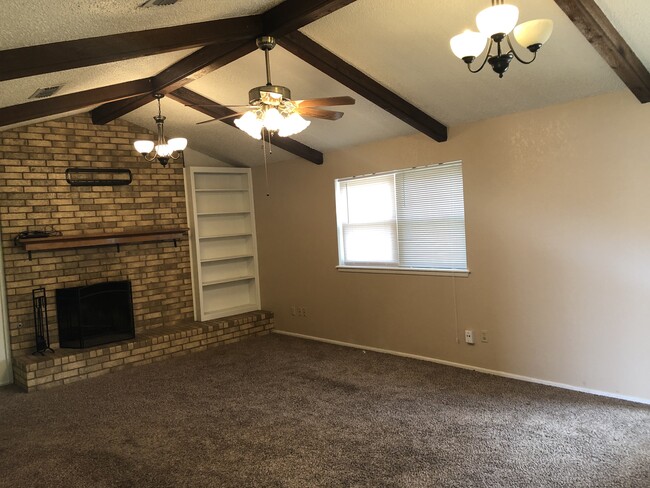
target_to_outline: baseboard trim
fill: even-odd
[[[435,363],[502,377],[533,383],[560,388],[568,390],[627,401],[641,404],[650,405],[650,399],[625,395],[575,386],[567,384],[550,381],[484,368],[424,356],[356,344],[285,331],[274,329],[272,333],[336,345],[391,355]]]

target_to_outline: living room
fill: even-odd
[[[133,147],[133,141],[156,139],[158,128],[150,119],[159,110],[150,92],[134,111],[98,125],[94,118],[126,109],[120,97],[101,109],[98,92],[74,91],[31,102],[6,101],[0,151],[3,325],[0,329],[0,369],[3,384],[14,383],[16,358],[43,363],[43,380],[23,395],[16,385],[1,388],[3,465],[13,486],[30,486],[29,471],[54,473],[54,486],[182,486],[405,486],[645,486],[648,479],[650,344],[647,267],[650,230],[644,223],[650,203],[647,191],[650,113],[639,83],[626,82],[625,60],[612,61],[584,36],[574,14],[567,17],[560,1],[517,2],[521,22],[549,14],[556,26],[530,67],[514,60],[502,79],[488,67],[474,75],[450,51],[447,39],[464,25],[439,26],[447,44],[431,47],[444,69],[418,66],[406,53],[413,49],[422,60],[430,52],[391,21],[406,14],[400,7],[358,2],[319,2],[332,9],[300,30],[425,112],[387,107],[391,98],[368,81],[361,93],[295,56],[290,33],[269,53],[274,80],[290,86],[296,97],[351,97],[357,103],[324,109],[345,112],[339,120],[318,120],[286,141],[274,134],[271,148],[228,123],[195,124],[224,116],[177,87],[159,101],[167,135],[188,137],[188,145],[179,159],[146,161]],[[367,178],[452,167],[461,168],[464,263],[450,269],[412,269],[347,262],[340,201],[344,186]],[[195,172],[247,174],[244,188],[229,188],[233,194],[250,193],[252,227],[237,235],[252,246],[246,255],[253,307],[242,314],[204,317],[199,273],[201,257]],[[55,289],[129,279],[136,337],[132,346],[105,345],[106,355],[80,351],[61,364]],[[265,58],[250,37],[247,55],[186,84],[202,97],[229,104],[264,79]],[[140,233],[137,243],[31,251],[13,241],[19,233],[32,230],[55,231],[65,238],[88,234]],[[577,2],[599,7],[647,68],[647,49],[633,19],[649,12],[642,1],[626,8],[612,1]],[[409,2],[417,40],[433,17],[466,18],[468,26],[486,1],[430,10],[423,2]],[[130,171],[130,184],[72,185],[64,172],[67,168]],[[34,289],[46,288],[50,350],[36,356]],[[249,11],[228,1],[232,12],[207,17],[218,20],[259,15],[283,2],[249,2]],[[141,59],[143,71],[131,78],[161,74],[174,58]],[[146,12],[144,16],[187,14],[185,24],[212,20],[190,16],[193,0],[179,0],[173,14]],[[25,82],[25,92],[57,78],[56,71],[0,83]],[[108,402],[96,411],[101,418],[125,420],[123,427],[92,424],[91,400]],[[64,430],[66,408],[72,409],[88,439]],[[364,41],[372,24],[396,38]],[[43,38],[10,49],[92,38],[49,39]],[[156,240],[141,240],[150,228],[170,232]],[[97,87],[106,86],[111,74],[97,68]],[[10,450],[26,461],[21,467],[11,462]],[[105,447],[87,450],[97,439],[108,439]],[[92,66],[67,69],[89,76]],[[50,413],[52,438],[43,443]],[[25,384],[39,376],[26,367]],[[369,26],[354,30],[362,13]],[[70,441],[80,448],[59,454]],[[125,412],[107,411],[123,402]]]

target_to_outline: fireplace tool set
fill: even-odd
[[[32,290],[34,319],[36,350],[33,354],[39,354],[44,355],[45,351],[49,351],[54,352],[50,345],[49,327],[47,309],[47,300],[45,290],[43,287]]]

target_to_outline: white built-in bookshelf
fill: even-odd
[[[191,211],[194,270],[194,291],[198,298],[195,302],[197,319],[203,321],[260,309],[255,223],[251,174],[248,168],[197,167],[189,169],[190,188],[192,200]]]

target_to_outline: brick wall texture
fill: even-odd
[[[51,342],[58,347],[56,320],[55,288],[79,286],[112,280],[130,279],[132,284],[136,333],[158,326],[174,324],[193,317],[189,244],[186,237],[175,248],[172,242],[123,245],[119,253],[115,247],[93,248],[34,252],[31,262],[25,250],[14,246],[13,238],[21,231],[52,228],[66,235],[106,231],[122,231],[139,229],[187,227],[182,162],[173,160],[165,169],[158,162],[148,163],[134,151],[132,144],[135,139],[152,139],[153,135],[134,125],[118,120],[103,126],[94,126],[88,116],[82,115],[0,132],[0,224],[6,279],[11,347],[14,355],[33,351],[35,346],[33,324],[32,289],[46,287]],[[133,172],[133,182],[127,186],[71,186],[66,182],[64,171],[68,168],[127,168]]]

